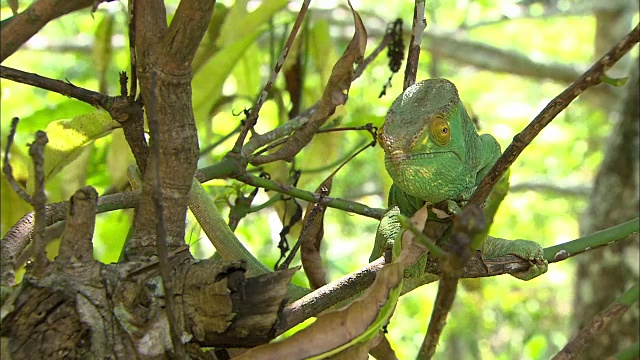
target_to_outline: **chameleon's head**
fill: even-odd
[[[447,79],[430,79],[415,84],[407,89],[395,100],[386,116],[386,120],[380,131],[378,140],[385,152],[385,163],[387,171],[400,189],[418,198],[435,203],[449,199],[455,199],[475,184],[475,174],[470,163],[474,161],[469,151],[474,151],[475,143],[467,139],[477,134],[459,98],[456,87]]]

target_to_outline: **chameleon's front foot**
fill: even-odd
[[[529,269],[525,271],[514,273],[510,274],[519,279],[527,281],[532,279],[547,272],[548,268],[548,261],[544,259],[543,249],[538,243],[528,240],[506,240],[489,236],[485,241],[481,250],[482,253],[485,258],[495,258],[511,254],[522,258],[528,261],[531,265]]]
[[[547,272],[548,268],[548,261],[544,258],[543,249],[538,243],[528,240],[512,240],[510,255],[511,254],[515,255],[529,261],[530,265],[529,269],[523,272],[511,273],[511,275],[521,280],[527,281],[532,279]]]

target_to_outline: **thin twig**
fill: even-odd
[[[465,208],[462,213],[453,217],[452,233],[447,244],[448,255],[441,263],[442,275],[440,280],[437,294],[428,328],[417,356],[419,360],[432,359],[446,322],[448,315],[451,311],[456,294],[459,280],[464,274],[465,264],[471,259],[473,254],[470,248],[474,235],[483,231],[486,227],[486,218],[483,212],[478,206]]]
[[[300,169],[301,173],[308,175],[327,171],[336,167],[343,163],[346,159],[352,156],[352,151],[356,151],[366,145],[366,147],[371,146],[365,141],[361,141],[353,147],[353,150],[348,152],[340,158],[333,162],[322,166],[313,168],[305,169]],[[351,198],[356,198],[359,196],[354,196]]]
[[[441,334],[446,324],[446,319],[454,301],[457,291],[458,277],[453,277],[444,276],[439,280],[438,287],[438,292],[426,334],[423,342],[416,358],[417,360],[431,359],[434,354]]]
[[[135,11],[135,0],[128,0],[128,33],[129,49],[130,61],[131,81],[130,86],[129,97],[131,102],[135,101],[137,90],[137,64],[135,46],[135,39],[136,33],[134,17]]]
[[[259,112],[262,106],[267,99],[274,82],[282,67],[290,50],[310,4],[310,0],[305,0],[302,5],[286,43],[272,72],[269,79],[265,85],[250,113],[238,138],[232,150],[233,153],[239,154],[241,151],[248,133],[256,124]]]
[[[267,179],[255,176],[246,172],[235,178],[248,185],[259,187],[274,191],[310,202],[318,202],[319,198],[316,194],[288,185],[283,184]],[[385,210],[377,208],[372,208],[359,203],[343,199],[330,197],[326,197],[328,207],[337,208],[352,213],[356,213],[368,217],[374,218],[379,220],[382,216]]]
[[[541,131],[545,127],[575,99],[587,89],[601,83],[605,72],[640,41],[640,31],[638,25],[580,77],[549,103],[531,122],[527,127],[514,137],[513,141],[507,148],[487,175],[477,188],[467,206],[474,204],[480,206],[486,199],[492,188],[502,177],[505,172],[523,151]]]
[[[305,232],[309,229],[309,225],[313,223],[315,217],[318,213],[323,212],[331,201],[327,201],[328,197],[328,193],[324,195],[321,191],[320,193],[314,193],[318,200],[315,203],[308,218],[306,220],[302,232],[285,260],[278,269],[279,270],[287,269],[292,261],[301,245],[302,240],[305,236]],[[351,155],[338,166],[332,173],[328,175],[324,182],[328,179],[335,176],[345,165],[365,150],[370,147],[374,146],[376,141],[374,135],[374,140]]]
[[[414,9],[412,30],[407,58],[407,62],[405,70],[405,75],[403,89],[406,89],[415,83],[416,79],[423,33],[427,25],[425,15],[425,0],[416,0]]]
[[[17,82],[30,85],[39,88],[55,92],[66,96],[71,97],[97,107],[101,107],[108,110],[113,98],[103,94],[82,88],[76,86],[70,83],[48,78],[35,74],[22,71],[4,66],[0,66],[0,77]]]
[[[46,211],[45,207],[46,201],[46,196],[44,187],[45,181],[44,158],[44,148],[48,142],[47,134],[42,131],[37,131],[35,140],[29,147],[29,154],[32,158],[34,169],[34,193],[32,197],[35,216],[33,236],[34,251],[36,268],[41,270],[45,268],[48,263],[46,255],[46,240],[45,236],[46,218]]]
[[[17,183],[13,175],[12,168],[9,159],[10,149],[13,143],[19,120],[19,117],[14,117],[12,120],[11,126],[4,157],[3,171],[6,177],[7,181],[17,195],[28,203],[33,205],[33,200],[29,194]]]
[[[288,135],[305,125],[309,120],[319,105],[319,101],[292,119],[278,127],[268,132],[261,135],[255,135],[243,146],[242,153],[248,156],[254,153],[257,149],[280,139]],[[375,59],[388,45],[391,40],[390,37],[385,36],[380,43],[356,68],[354,74],[353,81],[360,77],[364,72],[367,66],[372,63]]]
[[[319,203],[314,204],[311,211],[303,224],[303,228],[296,242],[285,259],[282,263],[278,265],[277,270],[284,270],[289,268],[291,263],[294,259],[296,255],[302,244],[302,239],[304,239],[309,229],[315,218],[323,209],[323,208],[319,201]]]
[[[354,72],[354,76],[353,81],[361,76],[368,65],[374,61],[377,57],[389,44],[393,39],[390,33],[386,33],[382,38],[381,42],[374,49],[356,68]]]
[[[371,133],[377,131],[377,130],[376,126],[375,128],[372,123],[367,123],[366,125],[360,126],[339,127],[335,128],[326,128],[318,130],[317,134],[324,133],[337,132],[346,131],[350,131],[365,130]],[[375,136],[374,134],[374,138],[375,140]]]

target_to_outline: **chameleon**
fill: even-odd
[[[461,100],[454,84],[445,79],[428,79],[410,86],[396,98],[389,110],[378,135],[378,141],[385,153],[385,167],[393,182],[389,191],[388,210],[379,225],[370,261],[377,259],[402,230],[396,215],[400,214],[410,217],[427,202],[434,204],[446,201],[448,210],[454,213],[460,210],[458,204],[467,201],[501,155],[500,145],[491,134],[479,135]],[[488,236],[479,248],[484,258],[493,258],[511,254],[528,260],[532,266],[526,271],[510,274],[522,280],[530,280],[546,272],[549,264],[544,258],[542,247],[535,242],[527,240],[509,240]]]

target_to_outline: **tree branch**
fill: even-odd
[[[191,64],[192,60],[204,34],[208,28],[213,12],[215,1],[209,0],[182,0],[179,4],[171,23],[164,41],[164,47],[166,51],[164,58],[165,67],[169,69],[173,68],[183,70],[185,64]]]
[[[34,212],[32,211],[25,215],[9,229],[0,242],[0,285],[5,286],[11,286],[15,284],[14,272],[16,259],[20,256],[31,240],[34,224]],[[140,195],[140,191],[130,191],[109,195],[98,198],[98,202],[97,213],[102,213],[117,210],[137,207]],[[46,205],[45,210],[45,222],[46,226],[50,226],[65,219],[68,209],[69,202],[65,201]]]
[[[515,136],[513,141],[507,148],[487,175],[477,188],[474,194],[466,206],[473,205],[480,206],[486,199],[493,186],[498,182],[505,172],[523,151],[539,133],[547,125],[579,95],[590,87],[600,84],[606,71],[612,66],[624,55],[633,48],[640,39],[640,31],[638,25],[578,79],[548,104],[532,121],[524,130]]]
[[[240,154],[247,135],[256,123],[258,118],[259,112],[267,98],[270,92],[274,82],[281,69],[292,46],[310,4],[310,0],[305,0],[302,5],[295,22],[290,32],[286,43],[280,54],[277,63],[272,71],[269,79],[260,94],[254,106],[252,107],[244,125],[236,141],[232,150],[233,153]]]
[[[34,192],[32,197],[35,216],[34,225],[33,239],[36,269],[39,271],[44,271],[49,261],[46,256],[45,220],[46,216],[45,211],[46,198],[45,189],[44,148],[49,141],[45,131],[37,131],[34,142],[29,145],[29,154],[33,161],[34,173]]]
[[[580,331],[563,349],[552,358],[554,360],[568,360],[576,357],[588,346],[591,341],[611,324],[618,319],[634,304],[638,301],[639,293],[639,286],[635,284],[618,298],[614,302],[601,312],[597,314],[592,318],[591,322]]]
[[[372,283],[375,278],[375,274],[384,264],[384,258],[382,257],[357,271],[346,275],[289,304],[284,310],[285,322],[286,326],[277,330],[278,335],[310,317],[328,309],[352,299],[357,296]],[[472,258],[466,262],[461,274],[460,278],[469,278],[488,277],[525,271],[531,266],[528,260],[512,255],[489,259],[483,259],[480,253],[476,252]],[[606,246],[625,239],[631,234],[638,232],[638,218],[628,222],[600,232],[556,246],[544,249],[545,257],[550,263],[562,261],[579,253],[567,253],[568,256],[555,256],[566,252],[561,249],[570,249],[576,244],[584,245],[587,240],[595,247],[583,249],[589,251],[596,248],[593,238],[597,238],[598,245]],[[420,286],[436,281],[441,273],[441,267],[438,261],[429,261],[421,277],[405,279],[402,294],[407,293]]]
[[[4,66],[0,66],[0,77],[17,82],[33,86],[39,88],[55,92],[68,97],[74,98],[94,106],[103,108],[108,110],[113,101],[112,97],[93,91],[78,87],[68,82],[48,78],[35,74],[22,71]]]
[[[490,71],[511,73],[536,79],[551,79],[564,83],[572,83],[581,73],[575,66],[559,63],[533,61],[531,57],[519,52],[502,49],[488,44],[460,39],[454,36],[430,32],[425,35],[427,49],[436,56],[447,58],[463,64],[469,65]]]
[[[135,23],[134,25],[136,30],[135,46],[138,54],[138,60],[149,56],[149,53],[154,47],[157,52],[162,48],[163,41],[168,28],[167,22],[166,9],[162,0],[146,0],[144,1],[136,1],[133,15]]]
[[[407,61],[405,69],[405,75],[403,89],[406,89],[415,83],[418,66],[423,33],[427,25],[425,14],[426,13],[425,6],[425,0],[416,0],[414,7],[412,27],[412,31],[410,39],[409,48],[407,55]]]
[[[67,1],[49,0],[38,0],[30,5],[26,10],[6,20],[2,21],[0,33],[0,63],[15,52],[18,48],[39,31],[50,21],[56,18],[74,11],[91,6],[94,6],[106,0],[71,0]]]
[[[512,184],[509,188],[509,192],[513,193],[531,191],[542,193],[547,193],[551,195],[562,197],[567,197],[571,196],[576,197],[581,197],[585,198],[589,196],[592,190],[592,186],[577,184],[572,184],[568,185],[547,183],[541,180],[535,181],[528,181]]]
[[[56,263],[68,267],[72,267],[78,264],[89,264],[93,262],[93,248],[92,241],[94,233],[96,216],[98,194],[93,187],[89,186],[77,190],[71,198],[69,204],[69,211],[66,220],[66,225],[63,236],[60,243],[58,256],[56,258]]]
[[[259,148],[282,138],[305,125],[310,120],[320,103],[318,100],[314,105],[311,106],[294,118],[274,129],[261,135],[252,135],[251,139],[243,146],[242,153],[245,157],[249,157]],[[377,46],[355,69],[352,81],[354,81],[362,75],[367,66],[371,64],[376,57],[381,53],[391,40],[390,36],[383,36],[382,40]]]
[[[362,204],[342,199],[327,197],[320,198],[317,194],[299,189],[293,186],[281,184],[268,179],[257,177],[246,172],[235,179],[247,184],[256,187],[260,187],[271,190],[297,198],[310,202],[317,203],[322,200],[327,206],[373,218],[380,219],[385,210],[381,209],[372,208]]]

